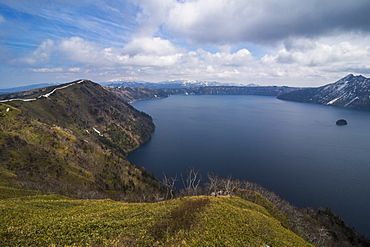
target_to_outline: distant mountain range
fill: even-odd
[[[284,86],[219,86],[188,87],[176,88],[167,88],[157,89],[142,87],[135,87],[121,86],[115,87],[111,86],[107,86],[105,89],[115,94],[123,100],[127,102],[133,102],[137,100],[149,99],[162,98],[167,97],[173,95],[178,95],[182,94],[189,95],[254,95],[275,96],[295,90],[298,90],[299,88],[288,87]]]
[[[370,79],[365,77],[361,75],[355,76],[352,74],[350,74],[334,83],[315,88],[306,88],[294,91],[279,95],[278,98],[279,99],[312,103],[335,106],[370,110]]]
[[[251,95],[272,96],[276,96],[292,91],[300,89],[298,88],[283,86],[206,86],[204,87],[178,88],[172,88],[160,89],[158,90],[166,93],[170,95],[183,94],[209,94],[214,95],[212,94],[223,95]]]
[[[186,80],[170,80],[157,83],[142,81],[117,79],[106,82],[101,82],[100,85],[105,85],[107,90],[112,92],[122,99],[127,102],[132,102],[136,100],[168,97],[169,95],[184,94],[228,94],[251,95],[256,95],[277,96],[278,99],[303,102],[368,110],[370,109],[370,79],[361,75],[357,76],[350,74],[336,82],[319,87],[311,88],[302,88],[282,86],[261,86],[254,84],[243,85],[231,84],[224,84],[214,81]],[[18,97],[31,92],[37,92],[48,86],[57,87],[55,84],[37,84],[24,87],[20,87],[7,89],[0,89],[0,94],[3,94],[0,99],[9,99],[9,97]],[[31,90],[24,93],[27,90]]]
[[[143,87],[155,89],[172,88],[188,88],[194,87],[217,86],[242,86],[238,84],[228,83],[227,84],[214,81],[189,80],[170,80],[156,83],[150,82],[130,80],[125,80],[115,79],[117,80],[113,80],[106,82],[99,83],[105,86],[120,87],[118,86],[135,87]],[[251,86],[258,86],[255,84],[250,84],[246,85],[243,85],[248,87]]]

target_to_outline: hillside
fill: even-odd
[[[308,88],[294,91],[283,94],[278,97],[279,99],[312,103],[344,107],[359,109],[363,109],[370,110],[370,79],[360,75],[356,76],[350,74],[345,77],[337,81],[337,82],[320,87],[316,88]]]
[[[17,188],[36,189],[46,192],[56,192],[61,194],[79,198],[108,198],[132,200],[149,200],[148,194],[152,195],[160,191],[161,186],[154,177],[141,168],[136,167],[124,158],[127,153],[150,139],[154,126],[151,117],[135,109],[97,84],[87,80],[82,80],[64,84],[35,90],[5,96],[8,100],[0,101],[0,185],[5,185]]]
[[[358,234],[344,223],[340,218],[328,209],[296,209],[288,203],[275,194],[254,183],[219,178],[215,184],[214,176],[206,190],[245,184],[245,189],[233,188],[233,195],[205,196],[190,196],[197,191],[191,189],[185,192],[188,196],[170,200],[153,203],[131,203],[108,200],[74,199],[54,194],[46,195],[38,191],[13,188],[6,186],[0,186],[0,207],[1,211],[0,226],[0,246],[315,246],[307,242],[320,246],[369,246],[370,240]]]
[[[134,203],[117,202],[109,200],[72,200],[66,197],[37,195],[28,197],[12,198],[0,200],[0,205],[2,212],[0,219],[0,225],[5,226],[0,228],[0,246],[7,246],[165,246],[309,246],[313,246],[286,228],[263,207],[237,197],[220,196],[216,197],[203,196],[189,197],[154,203]]]

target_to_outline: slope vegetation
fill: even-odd
[[[46,192],[55,192],[65,195],[81,198],[107,198],[134,200],[148,200],[145,191],[151,195],[161,187],[154,177],[144,170],[133,165],[125,159],[126,154],[149,139],[154,128],[151,117],[135,109],[104,89],[99,85],[87,80],[82,80],[74,82],[15,95],[16,99],[11,95],[6,97],[14,99],[3,100],[0,107],[0,184],[17,188],[36,189]]]
[[[0,220],[0,245],[9,246],[260,246],[313,246],[286,228],[268,212],[265,208],[237,197],[220,196],[216,197],[208,197],[202,196],[182,198],[168,201],[153,203],[131,203],[117,202],[110,200],[74,200],[58,196],[51,196],[38,195],[32,196],[0,200],[0,206],[2,213]]]

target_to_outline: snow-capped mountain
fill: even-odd
[[[328,105],[361,109],[370,109],[370,79],[365,77],[361,75],[355,76],[352,74],[350,74],[345,77],[337,81],[337,82],[320,87],[316,88],[308,88],[287,93],[283,94],[278,97],[280,99],[307,102]]]
[[[143,87],[155,89],[170,88],[188,88],[193,87],[216,86],[237,86],[237,84],[229,84],[221,83],[214,81],[189,80],[169,80],[156,83],[152,82],[138,81],[132,79],[128,80],[123,80],[115,79],[107,82],[101,83],[103,85],[116,87],[120,86],[137,87]]]
[[[209,81],[191,80],[167,80],[169,81],[165,81],[161,82],[161,84],[178,85],[179,85],[182,87],[190,87],[209,86],[219,86],[224,85],[222,86],[229,85],[231,84],[225,84],[214,81]]]

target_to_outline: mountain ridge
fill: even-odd
[[[107,82],[102,82],[101,84],[105,86],[117,87],[121,86],[130,87],[142,87],[155,89],[172,88],[188,88],[197,87],[218,86],[242,86],[242,85],[238,85],[234,83],[222,83],[215,81],[193,80],[170,80],[158,82],[154,83],[154,82],[139,81],[133,80],[122,80],[116,79],[118,80],[111,80]],[[249,85],[244,85],[244,86],[248,87],[249,86],[258,86],[254,84],[247,84]]]
[[[251,95],[272,96],[277,96],[284,93],[296,90],[299,88],[288,87],[286,86],[249,86],[251,87],[245,86],[206,86],[202,87],[180,88],[172,88],[158,89],[170,95],[183,94],[198,94],[231,95]]]
[[[361,75],[355,76],[352,73],[335,82],[320,87],[314,88],[307,88],[294,91],[283,94],[278,96],[278,99],[288,100],[292,101],[296,101],[326,105],[344,107],[359,109],[370,110],[370,79],[365,77]]]
[[[289,92],[300,89],[301,88],[296,88],[284,86],[213,86],[191,87],[169,88],[162,88],[156,89],[144,87],[116,86],[106,86],[105,89],[115,94],[123,100],[127,102],[131,103],[137,100],[150,99],[163,98],[168,97],[172,95],[207,95],[205,94],[214,95],[250,95],[273,96],[277,96]]]

